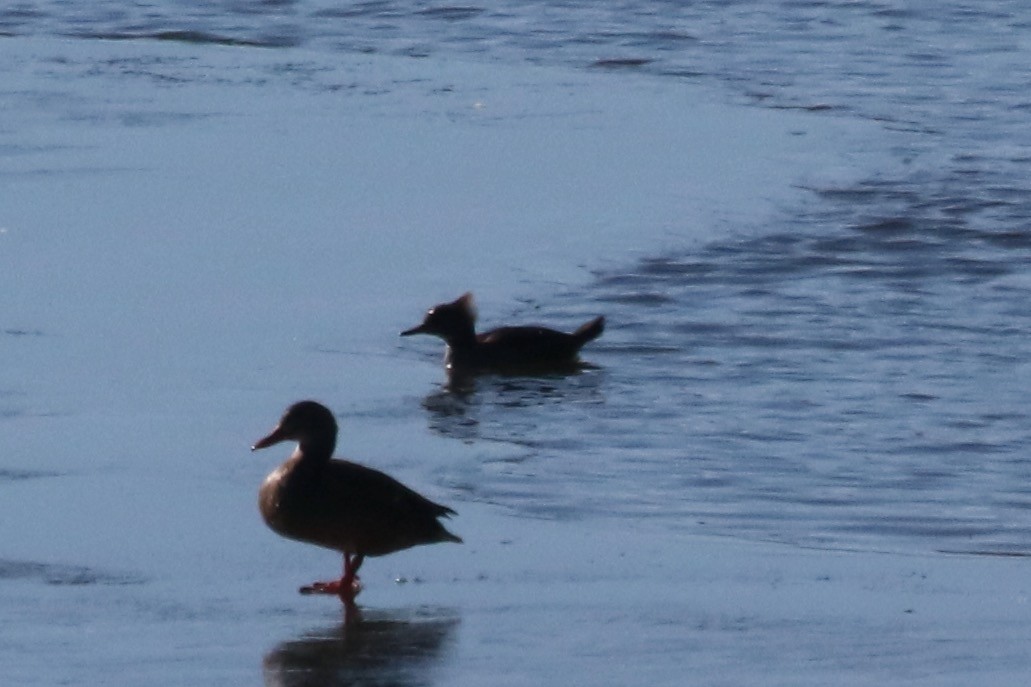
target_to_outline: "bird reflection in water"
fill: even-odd
[[[263,661],[264,682],[267,686],[288,687],[328,687],[350,685],[374,685],[421,686],[431,684],[432,667],[444,660],[460,618],[454,612],[442,609],[366,612],[358,613],[356,608],[349,610],[345,621],[337,625],[308,633],[298,639],[284,641],[268,652]]]
[[[522,431],[528,428],[510,426],[512,418],[505,411],[518,408],[531,409],[556,405],[604,403],[602,388],[604,375],[602,369],[592,366],[582,366],[574,371],[535,376],[513,375],[484,375],[457,379],[452,375],[443,389],[431,393],[424,398],[422,404],[429,417],[429,429],[443,436],[468,442],[482,438],[483,425],[492,426],[498,412],[505,416],[505,426]],[[523,416],[524,421],[532,422],[535,415]]]
[[[444,390],[459,396],[467,396],[473,394],[480,388],[492,386],[497,382],[502,389],[509,387],[520,388],[532,388],[542,385],[546,388],[555,386],[554,383],[602,368],[589,362],[577,361],[571,363],[543,366],[523,366],[501,371],[483,372],[451,367],[446,370],[446,380],[443,386]]]

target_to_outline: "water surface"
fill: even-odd
[[[0,594],[18,632],[0,630],[1,661],[19,685],[70,681],[288,683],[298,674],[344,683],[381,679],[400,684],[471,684],[503,673],[515,684],[539,684],[544,674],[574,678],[602,663],[612,683],[678,684],[688,654],[705,684],[773,675],[790,684],[997,681],[1027,673],[1021,559],[1029,553],[1029,348],[1028,41],[1031,11],[1019,3],[745,2],[726,3],[508,3],[487,7],[400,2],[334,3],[31,3],[0,10],[4,115],[0,127],[0,285],[11,297],[0,308],[0,428],[6,448],[0,463]],[[339,411],[345,454],[378,465],[456,509],[465,547],[431,547],[368,565],[365,625],[351,634],[335,608],[298,601],[294,588],[336,570],[334,556],[273,538],[256,518],[253,490],[279,457],[246,454],[289,402],[311,395]],[[476,290],[484,326],[536,321],[568,330],[603,312],[609,328],[584,354],[592,366],[573,376],[482,379],[464,394],[445,389],[439,342],[397,339],[429,306]],[[999,594],[979,594],[990,576]]]

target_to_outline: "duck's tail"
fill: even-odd
[[[581,347],[587,343],[597,338],[603,333],[605,325],[605,319],[603,315],[598,317],[586,323],[573,332],[572,335]]]
[[[448,541],[456,543],[464,543],[462,538],[447,530],[439,520],[434,520],[437,527],[437,541],[443,542]],[[456,514],[454,510],[448,507],[437,504],[433,504],[437,509],[436,518],[449,518]]]
[[[456,535],[445,529],[444,528],[442,541],[447,541],[462,544],[460,543],[464,543],[462,538]]]

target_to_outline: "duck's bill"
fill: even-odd
[[[418,334],[422,333],[426,330],[423,325],[418,325],[418,326],[405,330],[400,333],[400,336],[409,336]]]
[[[277,427],[273,432],[259,440],[251,448],[252,451],[262,449],[284,441],[286,438],[281,429]]]

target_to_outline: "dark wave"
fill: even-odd
[[[203,45],[215,45],[239,47],[280,48],[298,47],[302,42],[296,37],[282,35],[257,38],[242,38],[203,31],[189,30],[165,30],[150,32],[78,32],[66,35],[74,38],[119,41],[134,41],[151,40]]]

